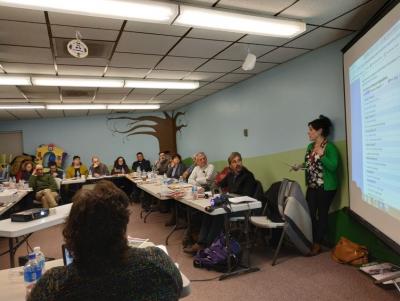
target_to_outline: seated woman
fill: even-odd
[[[179,179],[185,171],[186,170],[186,166],[181,162],[181,156],[178,154],[176,154],[172,156],[172,160],[168,168],[167,172],[167,176],[168,178],[172,178]]]
[[[81,301],[85,300],[178,300],[182,289],[182,279],[179,271],[168,255],[158,247],[138,248],[129,248],[127,240],[127,225],[129,221],[128,199],[124,193],[109,181],[100,181],[93,190],[80,190],[75,196],[63,233],[67,248],[73,257],[73,261],[69,266],[56,267],[49,270],[40,278],[28,297],[28,301],[65,300]]]
[[[111,172],[112,175],[117,174],[127,174],[129,173],[129,169],[124,158],[121,156],[120,156],[115,160],[113,168]]]
[[[66,170],[66,178],[74,178],[83,176],[87,177],[89,173],[88,169],[87,168],[84,164],[82,164],[79,156],[75,155],[73,158],[73,161],[71,165]]]
[[[24,180],[26,182],[28,182],[31,175],[32,175],[34,168],[33,162],[31,161],[25,161],[21,166],[19,171],[17,172],[16,176],[16,180],[17,184],[20,180]]]

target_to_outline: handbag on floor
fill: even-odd
[[[332,251],[331,254],[332,259],[338,263],[349,264],[357,266],[368,263],[368,251],[366,247],[353,242],[348,239],[344,237],[341,237],[337,244]]]
[[[220,236],[215,239],[211,246],[203,250],[201,250],[195,255],[193,263],[194,267],[199,268],[204,268],[214,270],[220,272],[226,272],[228,269],[228,265],[227,261],[228,257],[228,253],[226,245],[225,234],[221,233]],[[235,267],[239,264],[240,254],[241,249],[240,245],[237,241],[230,237],[231,261],[231,268]]]

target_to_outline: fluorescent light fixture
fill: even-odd
[[[264,17],[246,14],[208,8],[204,8],[182,5],[180,7],[180,14],[174,22],[174,25],[179,25],[225,31],[248,34],[289,38],[295,37],[306,30],[306,25],[303,21],[280,19],[272,17]]]
[[[23,104],[19,105],[7,104],[0,104],[0,109],[6,110],[11,109],[9,110],[23,109],[21,110],[32,109],[45,109],[45,106],[43,105],[35,105]]]
[[[195,89],[199,87],[199,82],[195,81],[178,81],[156,80],[125,80],[125,86],[123,87],[130,88],[142,88],[165,89]]]
[[[59,104],[55,105],[46,105],[46,108],[49,110],[103,110],[107,109],[107,108],[105,104]]]
[[[0,5],[20,8],[74,14],[87,16],[100,17],[124,20],[141,21],[163,23],[170,24],[176,16],[178,12],[178,4],[154,1],[136,0],[125,1],[117,0],[35,0],[0,0]]]
[[[107,109],[114,110],[155,110],[160,108],[160,105],[152,104],[114,104],[110,105],[107,105]]]
[[[26,86],[30,86],[31,84],[30,76],[22,75],[15,75],[1,74],[0,77],[0,85],[9,85]]]
[[[118,88],[122,88],[124,85],[124,80],[122,79],[95,78],[81,77],[65,77],[51,76],[53,77],[47,76],[32,76],[32,84],[35,86],[51,86],[74,87],[97,87]]]

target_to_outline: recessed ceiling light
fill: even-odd
[[[111,110],[146,110],[159,109],[160,107],[160,105],[141,104],[113,104],[111,105],[107,105],[107,108]]]
[[[165,89],[195,89],[199,87],[199,82],[195,81],[178,81],[156,80],[125,80],[125,86],[123,87],[132,88],[142,88]]]
[[[49,110],[103,110],[107,109],[106,105],[104,104],[60,104],[56,105],[46,105],[46,108]]]
[[[0,107],[0,109],[9,110],[7,109],[14,110],[19,109],[23,110],[30,109],[45,109],[45,106],[43,105],[35,105],[23,104],[19,105],[7,104],[1,104]]]
[[[99,87],[118,88],[122,88],[124,85],[124,79],[115,79],[101,78],[73,77],[43,76],[32,76],[32,84],[35,86],[50,86],[73,87]]]
[[[29,75],[17,75],[1,74],[0,77],[0,85],[9,85],[24,86],[31,85],[31,80]]]

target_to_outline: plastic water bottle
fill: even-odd
[[[181,177],[180,175],[178,183],[181,184],[185,183],[184,182],[182,175]]]
[[[141,169],[139,165],[136,170],[136,175],[137,177],[141,177]]]
[[[36,259],[38,264],[41,269],[42,273],[44,273],[45,263],[45,257],[44,253],[41,250],[39,246],[35,247],[34,248],[34,252],[36,256]]]
[[[27,292],[28,295],[32,289],[34,285],[41,276],[42,275],[42,271],[37,262],[35,253],[30,253],[28,257],[29,259],[27,263],[25,265],[23,270],[24,272],[24,280]]]
[[[78,169],[76,174],[78,179],[79,178],[81,177],[80,170]]]
[[[192,196],[193,200],[197,200],[198,195],[197,192],[197,187],[198,186],[194,185],[192,187]]]

